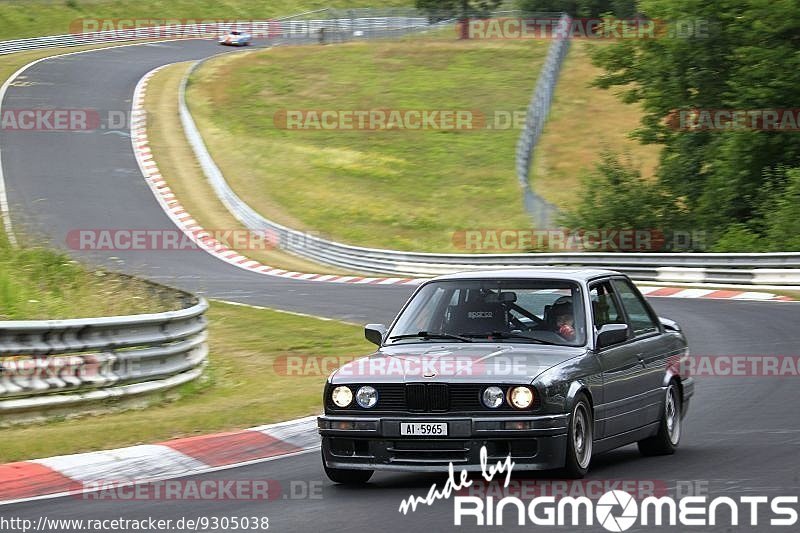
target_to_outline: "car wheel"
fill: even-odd
[[[345,469],[331,468],[326,465],[323,453],[323,467],[328,478],[335,483],[347,485],[361,485],[367,483],[372,476],[374,472],[373,470],[365,470]]]
[[[593,443],[593,419],[592,410],[588,400],[584,394],[580,394],[575,401],[569,421],[566,462],[564,472],[568,478],[578,479],[584,477],[588,470],[592,455]]]
[[[663,455],[673,454],[679,445],[682,429],[682,408],[681,393],[676,380],[671,380],[666,390],[664,405],[658,432],[656,435],[638,442],[638,447],[641,454],[646,456]]]

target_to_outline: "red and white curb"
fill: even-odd
[[[267,275],[300,280],[339,283],[391,285],[397,284],[408,285],[417,285],[423,282],[426,278],[392,278],[348,276],[296,272],[275,268],[244,256],[215,239],[196,222],[180,203],[163,178],[153,157],[148,141],[144,103],[147,85],[154,74],[168,65],[163,65],[145,74],[137,84],[134,93],[132,107],[131,140],[136,159],[148,185],[159,203],[170,218],[184,234],[201,248],[221,260],[243,269]],[[642,293],[652,297],[696,298],[773,301],[792,300],[790,298],[769,293],[748,291],[640,286]]]
[[[316,416],[311,416],[295,420],[256,427],[240,431],[183,438],[150,445],[140,445],[110,450],[68,455],[0,465],[0,505],[29,500],[87,493],[111,486],[117,487],[177,478],[295,455],[317,449],[320,443],[316,428]]]
[[[718,289],[688,288],[666,287],[647,286],[637,285],[641,293],[649,297],[693,298],[714,299],[747,300],[770,301],[794,301],[788,297],[765,292]]]
[[[185,235],[205,251],[226,262],[243,269],[272,276],[311,281],[339,283],[390,285],[395,284],[417,285],[425,280],[411,278],[346,276],[296,272],[275,268],[244,256],[213,238],[211,234],[203,229],[182,206],[163,178],[153,157],[149,144],[146,128],[146,112],[144,108],[144,102],[147,85],[152,76],[167,65],[163,65],[149,72],[138,82],[134,92],[132,107],[131,140],[136,159],[148,185],[165,212]]]

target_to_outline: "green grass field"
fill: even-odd
[[[377,131],[284,129],[275,116],[287,110],[369,110],[373,109],[422,110],[477,110],[490,117],[497,111],[511,112],[525,109],[549,43],[542,41],[471,42],[409,37],[400,41],[360,43],[331,46],[288,47],[214,59],[193,76],[188,93],[189,104],[212,154],[237,193],[263,215],[296,228],[315,230],[327,236],[354,244],[426,251],[464,251],[452,246],[452,232],[471,228],[524,227],[530,223],[524,211],[514,169],[514,153],[519,129],[489,130],[406,129]]]
[[[550,115],[535,153],[530,178],[534,190],[546,199],[562,209],[569,209],[579,196],[582,175],[593,170],[606,149],[628,155],[632,163],[640,168],[644,176],[652,176],[658,161],[660,149],[657,145],[643,145],[629,138],[629,134],[638,127],[642,114],[639,106],[622,103],[613,90],[606,90],[589,86],[602,70],[591,64],[590,52],[593,47],[608,45],[604,43],[593,43],[576,41],[572,45],[564,64],[555,92]]]
[[[149,144],[162,176],[179,199],[184,209],[204,228],[245,231],[244,225],[230,213],[219,200],[210,184],[204,178],[202,171],[183,132],[178,113],[178,94],[180,83],[192,63],[188,62],[167,66],[155,74],[148,83],[145,100],[145,107],[147,114],[147,128]],[[343,270],[317,264],[277,249],[260,249],[252,248],[239,251],[250,258],[271,266],[291,271],[335,273],[350,273]],[[235,238],[226,245],[236,247]]]
[[[83,18],[164,20],[169,19],[220,19],[255,20],[284,16],[327,7],[341,8],[376,7],[376,3],[359,0],[192,0],[5,0],[0,3],[0,40],[48,35],[70,34],[70,22]],[[383,0],[379,7],[410,6],[411,1]]]
[[[212,302],[208,316],[210,323],[210,345],[209,366],[203,378],[178,388],[177,399],[168,399],[175,394],[168,395],[157,404],[144,409],[132,409],[70,420],[58,420],[42,424],[2,428],[0,432],[0,463],[12,461],[161,441],[184,436],[245,428],[321,412],[322,388],[328,373],[327,364],[369,353],[374,346],[365,341],[360,327],[344,323],[265,310]],[[298,357],[299,365],[285,365],[286,357]]]
[[[36,246],[10,247],[4,234],[0,233],[0,320],[56,319],[145,313],[179,309],[182,304],[172,291],[163,291],[143,281],[99,270],[91,271],[64,254]]]

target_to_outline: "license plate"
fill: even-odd
[[[400,423],[400,433],[404,436],[410,435],[415,436],[448,436],[448,430],[447,423]]]

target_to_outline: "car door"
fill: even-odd
[[[659,420],[664,393],[662,389],[668,358],[675,354],[673,342],[669,336],[665,335],[657,317],[647,302],[629,279],[621,277],[612,279],[612,284],[617,294],[633,336],[633,344],[636,348],[636,355],[643,368],[639,377],[640,385],[639,411],[641,418],[640,426]]]
[[[603,374],[603,403],[596,407],[596,416],[601,425],[597,428],[605,438],[631,431],[644,424],[640,411],[642,398],[647,389],[644,367],[638,356],[642,349],[629,326],[628,339],[620,343],[597,350],[597,355]],[[589,295],[592,307],[592,317],[595,335],[604,324],[627,324],[626,316],[610,279],[605,279],[589,285]]]

